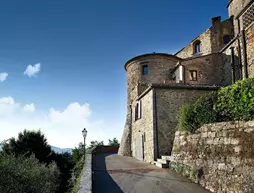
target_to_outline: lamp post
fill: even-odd
[[[82,131],[82,134],[84,138],[84,154],[85,152],[85,143],[86,145],[85,141],[86,142],[87,131],[85,127]]]

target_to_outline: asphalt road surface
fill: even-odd
[[[210,192],[197,185],[173,172],[168,169],[161,169],[153,165],[142,162],[135,159],[134,158],[119,156],[115,154],[98,154],[95,158],[93,166],[93,193],[206,193]]]

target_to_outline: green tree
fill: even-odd
[[[33,153],[37,159],[41,162],[49,163],[51,160],[50,156],[53,153],[50,146],[48,145],[47,140],[44,135],[40,132],[42,131],[33,131],[23,130],[25,131],[19,133],[17,139],[13,138],[11,138],[6,142],[3,145],[3,152],[7,154],[22,155],[31,156]]]
[[[0,157],[0,192],[3,193],[52,193],[57,191],[58,187],[58,180],[60,173],[55,163],[48,164],[48,165],[41,163],[36,159],[34,155],[29,157],[23,156],[16,156],[12,155],[2,154]]]
[[[108,145],[113,146],[119,146],[120,145],[118,140],[115,138],[114,137],[111,141],[109,138],[108,142],[109,140]]]
[[[83,143],[79,143],[78,147],[76,147],[72,150],[72,154],[75,165],[76,164],[84,154],[85,150],[85,147]]]

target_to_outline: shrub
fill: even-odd
[[[19,156],[18,157],[11,155],[2,154],[0,157],[0,192],[3,193],[45,193],[53,193],[57,190],[58,186],[58,178],[60,174],[58,169],[55,163],[50,164],[48,165],[40,163],[33,155],[29,157]]]
[[[218,93],[216,92],[212,92],[208,94],[199,98],[194,104],[194,108],[195,118],[194,116],[195,122],[195,127],[199,127],[205,124],[216,122],[218,117],[217,113],[214,109],[214,104],[216,104],[218,96],[217,97]]]
[[[82,173],[84,166],[85,159],[85,155],[83,155],[79,160],[74,167],[72,171],[72,176],[71,183],[70,181],[72,188],[73,186],[72,193],[76,193],[78,189],[80,184],[80,180],[82,175]]]
[[[216,104],[215,105],[215,109],[219,114],[220,112],[220,118],[218,121],[244,120],[246,121],[254,118],[254,78],[249,78],[251,79],[247,79],[239,81],[232,85],[221,89],[218,94],[218,100]]]
[[[195,132],[195,130],[204,124],[225,121],[229,121],[242,120],[246,121],[254,119],[254,77],[249,79],[241,80],[230,86],[223,88],[216,92],[212,92],[206,95],[199,98],[195,103],[191,104],[184,105],[179,109],[177,119],[178,117],[178,129],[191,132]]]
[[[177,115],[178,123],[177,128],[178,126],[178,130],[193,132],[194,132],[196,127],[195,118],[194,108],[193,104],[184,104],[179,110]]]

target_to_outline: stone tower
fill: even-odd
[[[149,87],[149,84],[163,84],[171,82],[170,72],[176,65],[180,60],[178,57],[169,54],[159,53],[153,53],[151,54],[146,54],[135,57],[126,62],[125,67],[127,74],[127,114],[125,126],[121,141],[121,143],[118,154],[126,156],[132,156],[132,124],[133,118],[132,114],[133,108],[133,104],[137,98],[141,94]]]

